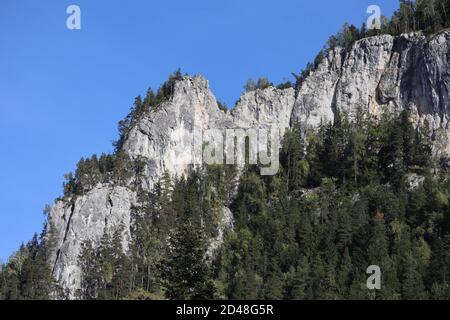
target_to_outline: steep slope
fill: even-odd
[[[420,33],[405,34],[398,37],[385,35],[367,38],[356,42],[349,51],[345,51],[340,48],[333,50],[325,60],[305,81],[300,88],[292,116],[292,121],[307,126],[316,126],[322,121],[332,121],[337,110],[351,113],[360,110],[367,110],[374,114],[380,114],[383,109],[395,110],[399,111],[405,109],[411,110],[416,124],[422,127],[426,119],[441,147],[445,145],[445,153],[449,153],[449,101],[450,79],[449,61],[450,57],[450,32],[446,31],[428,39]]]
[[[447,141],[450,131],[449,127],[450,53],[450,32],[443,32],[429,40],[420,34],[413,34],[394,37],[387,35],[377,36],[358,41],[348,51],[340,48],[332,50],[316,70],[302,83],[297,95],[292,88],[281,90],[273,88],[248,92],[241,97],[235,109],[226,113],[220,110],[206,80],[200,76],[184,78],[176,83],[171,99],[147,113],[129,132],[121,150],[134,159],[145,163],[143,174],[133,177],[125,185],[99,184],[83,195],[59,200],[52,208],[50,218],[56,237],[56,249],[52,257],[53,273],[62,286],[74,292],[80,285],[80,270],[77,262],[83,241],[89,240],[98,245],[104,232],[123,228],[124,237],[123,246],[126,251],[130,236],[131,212],[133,207],[140,206],[135,187],[150,191],[166,171],[172,176],[181,176],[193,165],[201,165],[202,134],[205,130],[216,129],[222,132],[227,129],[244,129],[274,126],[278,128],[280,137],[288,126],[298,123],[304,127],[317,127],[321,121],[332,121],[337,110],[352,113],[362,109],[379,115],[384,108],[394,110],[411,109],[419,126],[427,120],[434,131],[434,137],[450,151]],[[224,208],[224,220],[231,225],[229,209]],[[217,241],[213,241],[213,246],[218,247]]]
[[[106,185],[100,184],[80,197],[58,201],[51,211],[50,220],[56,230],[58,248],[53,257],[53,271],[56,278],[64,288],[69,288],[73,294],[80,285],[80,270],[77,263],[82,243],[87,240],[91,241],[95,246],[99,244],[104,231],[113,232],[120,227],[124,227],[124,251],[127,247],[127,241],[130,237],[131,212],[133,207],[139,206],[136,194],[136,184],[143,190],[150,190],[166,171],[173,177],[182,176],[191,166],[201,164],[202,133],[206,130],[215,129],[222,131],[229,129],[245,129],[263,126],[275,126],[281,130],[280,136],[289,125],[289,120],[295,99],[293,89],[280,90],[272,88],[244,94],[234,111],[226,113],[220,110],[206,80],[201,75],[192,78],[186,77],[175,84],[172,98],[147,114],[130,130],[121,150],[132,159],[145,163],[144,172],[138,177],[131,178],[125,186]],[[226,208],[222,209],[223,224],[231,226],[230,211]],[[217,239],[212,239],[212,247],[218,247]]]

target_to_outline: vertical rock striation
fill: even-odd
[[[226,112],[220,110],[206,80],[200,76],[184,78],[176,83],[171,99],[150,111],[130,130],[121,149],[133,159],[140,159],[146,163],[144,174],[134,180],[145,190],[150,190],[166,171],[172,176],[182,176],[194,164],[199,164],[197,138],[204,130],[213,129],[253,128],[277,126],[281,134],[294,123],[306,127],[316,128],[322,121],[333,121],[336,111],[344,111],[351,114],[363,109],[378,115],[385,109],[396,110],[411,109],[418,127],[428,122],[436,137],[442,140],[441,144],[445,153],[450,153],[450,146],[448,142],[450,110],[449,100],[450,82],[450,32],[446,31],[428,39],[419,33],[409,34],[396,37],[384,35],[359,40],[348,51],[341,48],[333,49],[314,71],[302,83],[297,93],[292,89],[281,90],[272,88],[244,93],[233,110]],[[135,189],[132,185],[118,186],[112,183],[98,185],[84,195],[58,201],[51,210],[50,219],[55,231],[57,246],[52,256],[53,274],[63,287],[75,292],[80,285],[80,270],[77,262],[83,240],[90,240],[97,246],[104,232],[123,227],[124,237],[123,248],[127,250],[130,235],[131,213],[133,207],[139,205]],[[232,227],[232,213],[225,207],[223,213],[224,225]],[[212,247],[219,247],[224,230],[220,229],[218,238],[212,241]]]

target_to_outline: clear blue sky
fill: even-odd
[[[335,33],[345,21],[359,25],[367,19],[366,8],[371,4],[378,4],[385,15],[390,16],[397,5],[397,0],[315,0],[178,0],[166,1],[138,0],[121,1],[81,0],[0,0],[0,257],[4,262],[12,252],[42,229],[44,217],[42,213],[45,204],[52,204],[55,198],[61,194],[63,174],[73,170],[80,157],[112,150],[111,143],[117,136],[117,122],[127,114],[135,96],[143,94],[149,86],[156,88],[178,67],[190,74],[202,74],[207,77],[217,98],[231,106],[238,98],[247,79],[265,76],[277,83],[303,68],[308,61],[312,60],[331,34]],[[71,4],[80,5],[82,13],[82,30],[69,32],[66,27],[66,7]]]

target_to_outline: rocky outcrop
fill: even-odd
[[[342,66],[345,52],[342,48],[338,48],[329,52],[329,54],[318,67],[316,71],[311,73],[309,77],[302,83],[297,96],[292,113],[291,124],[296,123],[303,127],[317,128],[322,121],[327,122],[334,120],[334,112],[333,108],[336,88],[342,73]]]
[[[55,238],[56,250],[51,257],[53,273],[57,281],[66,289],[70,289],[72,296],[80,285],[80,269],[77,262],[83,242],[91,241],[94,246],[98,246],[104,233],[108,232],[112,233],[118,230],[123,231],[123,249],[127,251],[130,238],[131,209],[136,202],[136,194],[127,188],[103,185],[99,185],[85,195],[63,201],[58,201],[53,207],[50,214],[50,220],[53,230],[52,234]]]
[[[426,123],[433,132],[440,150],[450,154],[450,146],[448,139],[450,134],[449,121],[450,106],[449,102],[450,80],[450,31],[445,31],[429,39],[420,33],[405,34],[398,37],[384,35],[367,38],[356,42],[349,51],[345,51],[340,48],[334,49],[310,76],[303,82],[296,100],[291,121],[307,127],[315,127],[322,121],[327,122],[333,120],[336,111],[343,111],[351,114],[361,110],[377,115],[381,114],[384,109],[399,111],[406,109],[411,110],[414,122],[421,128]]]
[[[282,90],[271,88],[244,93],[233,110],[226,112],[219,109],[216,99],[209,89],[208,81],[200,76],[184,78],[175,84],[174,93],[170,100],[151,110],[131,129],[123,146],[123,151],[133,159],[140,159],[146,163],[144,173],[137,179],[143,190],[150,190],[165,171],[172,176],[182,176],[190,167],[202,164],[203,132],[213,129],[223,135],[226,129],[244,129],[266,127],[277,127],[280,137],[287,128],[295,123],[305,127],[315,128],[323,121],[333,121],[336,111],[345,111],[351,114],[363,109],[379,115],[384,109],[399,110],[410,108],[415,116],[413,120],[421,127],[427,122],[444,151],[450,152],[448,140],[450,111],[449,99],[450,83],[450,32],[444,32],[429,39],[420,34],[412,34],[395,37],[385,35],[368,38],[357,42],[348,50],[337,48],[331,51],[311,74],[304,80],[296,95],[293,89]],[[80,285],[80,272],[77,261],[83,240],[89,240],[97,245],[105,231],[124,227],[124,251],[128,245],[127,240],[130,236],[131,210],[137,203],[137,197],[133,187],[108,185],[99,185],[81,197],[59,201],[52,208],[50,217],[57,239],[57,248],[53,255],[53,272],[56,278],[64,287],[75,291]],[[232,227],[232,213],[225,207],[222,213],[222,223],[217,238],[212,240],[211,251],[219,246],[226,228]]]
[[[271,87],[264,90],[260,90],[244,93],[239,100],[235,108],[231,112],[235,126],[245,128],[251,128],[265,126],[276,126],[282,134],[290,125],[290,120],[295,101],[295,91],[291,88],[283,90],[279,90]]]
[[[280,90],[272,88],[250,92],[243,95],[237,107],[231,112],[225,112],[219,109],[216,99],[209,89],[208,81],[199,75],[193,78],[187,77],[175,84],[174,93],[170,100],[151,110],[130,130],[122,148],[131,158],[145,163],[144,173],[132,180],[129,187],[119,187],[99,185],[85,195],[57,202],[52,209],[50,218],[57,235],[57,249],[53,257],[53,273],[62,286],[71,290],[72,294],[80,287],[80,271],[77,261],[83,241],[90,240],[96,246],[106,230],[112,231],[123,225],[125,239],[130,238],[131,210],[132,206],[139,206],[134,186],[137,179],[142,190],[149,191],[164,173],[168,172],[172,177],[178,177],[186,173],[190,167],[202,164],[203,133],[211,129],[219,130],[224,135],[226,129],[245,129],[262,126],[277,126],[281,135],[289,125],[290,114],[295,100],[295,94],[293,89]],[[217,237],[211,240],[210,255],[220,244],[226,229],[232,228],[232,214],[228,208],[222,208],[220,226]],[[124,251],[128,244],[124,241]]]
[[[406,184],[409,190],[414,190],[421,186],[425,180],[425,177],[414,173],[412,174],[407,175],[406,180]]]
[[[186,78],[176,83],[172,99],[153,110],[136,125],[130,132],[127,140],[124,144],[123,149],[132,159],[142,158],[148,161],[145,185],[149,190],[161,175],[166,171],[173,176],[180,176],[192,165],[199,161],[194,158],[200,156],[194,151],[197,146],[195,144],[194,133],[200,133],[210,128],[218,128],[233,127],[232,117],[220,110],[216,100],[209,89],[207,80],[201,77]],[[196,138],[200,138],[198,134]]]
[[[225,112],[219,109],[216,99],[210,90],[208,81],[199,75],[192,78],[186,77],[175,85],[174,94],[171,100],[163,104],[143,118],[131,131],[122,149],[133,159],[139,158],[148,160],[145,188],[149,190],[161,175],[166,171],[173,176],[179,176],[183,174],[193,165],[202,165],[202,147],[205,142],[205,132],[212,130],[219,130],[225,137],[225,129],[241,129],[245,130],[250,128],[269,127],[277,128],[281,136],[289,125],[291,112],[295,101],[295,93],[293,89],[280,90],[273,88],[269,88],[245,93],[231,112]]]

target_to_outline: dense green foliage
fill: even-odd
[[[282,170],[277,177],[261,177],[250,168],[241,178],[239,191],[231,206],[236,220],[236,230],[229,237],[219,257],[219,281],[224,284],[224,293],[227,298],[244,299],[449,299],[448,271],[450,267],[449,246],[449,209],[450,184],[445,175],[430,175],[431,154],[429,137],[414,130],[408,119],[408,113],[397,116],[387,116],[379,123],[367,116],[351,119],[343,114],[335,123],[321,126],[318,135],[308,135],[305,142],[298,130],[286,133],[281,156]],[[371,265],[379,265],[382,271],[382,288],[378,292],[366,289],[366,268]],[[419,173],[425,177],[425,182],[414,190],[408,184],[406,178],[413,173]]]
[[[7,264],[0,266],[0,300],[46,300],[55,296],[64,297],[65,293],[61,290],[52,276],[49,264],[49,256],[53,246],[53,241],[51,235],[51,229],[45,237],[45,229],[41,236],[35,235],[26,245],[22,245],[18,251],[10,258]]]
[[[143,167],[143,163],[137,159],[133,161],[123,152],[120,151],[111,155],[103,154],[98,158],[95,154],[90,158],[83,158],[78,162],[75,174],[71,173],[65,175],[65,181],[63,184],[64,197],[68,198],[72,196],[82,195],[93,188],[100,183],[114,183],[119,185],[128,183],[130,179],[136,175],[139,175]]]
[[[450,0],[400,0],[400,8],[395,11],[391,19],[387,19],[386,17],[382,17],[381,26],[381,30],[371,30],[364,24],[359,29],[353,25],[345,24],[339,33],[333,36],[328,40],[327,47],[330,49],[337,47],[349,48],[355,41],[371,36],[381,34],[399,35],[403,33],[407,33],[417,31],[422,31],[426,34],[431,35],[441,31],[446,28],[450,27]]]
[[[88,241],[83,243],[82,250],[80,254],[80,264],[82,271],[82,281],[81,290],[75,294],[81,299],[118,299],[127,295],[131,290],[133,267],[129,258],[124,252],[122,243],[123,235],[123,229],[118,229],[113,232],[112,237],[108,231],[105,232],[98,248],[94,249],[92,243]]]
[[[425,126],[419,131],[412,128],[407,111],[397,115],[385,114],[380,122],[361,111],[356,118],[338,114],[333,124],[323,124],[316,133],[305,132],[297,128],[286,133],[280,155],[281,169],[277,176],[261,177],[256,167],[250,165],[238,179],[232,166],[213,166],[191,172],[190,176],[172,181],[167,173],[151,192],[140,191],[141,207],[133,209],[134,224],[128,254],[123,253],[123,230],[108,230],[97,249],[90,243],[84,244],[80,259],[83,272],[82,285],[78,297],[84,299],[206,299],[216,298],[237,299],[449,299],[450,295],[448,274],[450,266],[450,184],[447,173],[432,169],[435,163],[432,155],[430,134]],[[222,218],[219,209],[228,204],[234,214],[234,230],[226,232],[224,243],[213,255],[207,253],[211,239],[215,238]],[[370,291],[366,286],[366,268],[371,265],[379,265],[382,271],[382,290]],[[415,187],[411,187],[408,178],[412,175],[425,179]]]
[[[169,299],[211,299],[215,297],[216,288],[213,280],[213,276],[206,254],[207,248],[207,241],[203,237],[203,233],[196,223],[183,222],[169,236],[169,240],[167,246],[167,252],[165,258],[159,263],[159,273],[161,286],[164,288],[165,294]]]
[[[133,185],[132,179],[140,176],[145,163],[137,159],[131,160],[121,149],[123,143],[132,127],[148,112],[157,107],[162,103],[169,100],[173,93],[175,83],[184,77],[178,69],[159,89],[155,95],[150,88],[144,100],[138,97],[128,116],[119,123],[120,140],[114,143],[116,150],[113,154],[103,154],[98,158],[96,154],[89,158],[82,158],[78,163],[75,173],[68,173],[63,184],[63,200],[75,201],[76,197],[82,195],[91,190],[99,183],[119,185]],[[27,245],[23,245],[9,260],[6,264],[0,266],[0,299],[35,299],[64,298],[68,296],[68,292],[62,292],[51,275],[50,254],[53,249],[52,233],[45,230],[52,226],[48,223],[40,238],[36,236]],[[121,244],[122,233],[114,229],[111,236],[107,231],[99,247],[95,251],[91,243],[84,243],[80,261],[86,261],[82,266],[84,272],[83,287],[76,295],[83,299],[100,298],[107,299],[124,297],[126,293],[132,292],[129,279],[122,278],[132,268],[130,258],[124,254]],[[123,289],[126,284],[129,288]]]
[[[449,299],[450,295],[448,274],[450,266],[450,183],[447,174],[435,167],[437,162],[431,152],[432,139],[426,124],[419,130],[415,130],[409,120],[410,116],[406,111],[398,115],[386,114],[379,121],[359,110],[354,117],[338,113],[334,123],[322,124],[317,132],[306,132],[296,127],[285,134],[280,155],[281,168],[277,176],[261,177],[256,167],[250,166],[238,177],[233,166],[212,166],[192,171],[188,177],[172,180],[168,174],[163,176],[152,192],[137,189],[140,206],[133,208],[132,239],[128,239],[128,250],[124,250],[124,230],[107,230],[99,245],[85,242],[80,257],[82,285],[76,296],[81,299],[207,299],[215,298],[252,299]],[[0,291],[3,299],[45,299],[54,296],[65,297],[52,280],[48,256],[52,246],[51,231],[47,237],[35,238],[16,253],[0,272]],[[217,234],[222,222],[221,209],[228,205],[234,214],[234,230],[226,231],[223,244],[211,255],[208,247]],[[382,271],[382,290],[371,291],[366,288],[366,270],[369,265],[379,265]],[[407,179],[411,176],[425,179],[413,189]],[[103,160],[93,168],[103,167],[109,161]]]
[[[432,153],[431,146],[439,135],[432,135],[426,123],[418,130],[411,125],[408,111],[395,115],[386,113],[378,120],[358,109],[355,116],[337,114],[334,123],[322,124],[315,133],[296,127],[285,134],[280,157],[280,171],[276,176],[262,177],[255,166],[247,166],[240,176],[232,166],[211,166],[191,171],[188,176],[174,179],[166,173],[151,192],[142,190],[139,183],[134,184],[140,205],[132,209],[131,239],[124,239],[125,229],[106,230],[99,244],[84,242],[79,259],[82,272],[81,289],[74,294],[81,299],[411,299],[450,299],[450,176],[436,167],[439,161]],[[80,160],[75,173],[67,175],[64,185],[64,198],[72,200],[90,190],[98,183],[130,184],[130,179],[141,174],[144,164],[138,160],[131,160],[120,150],[130,131],[140,118],[171,97],[175,82],[183,76],[178,71],[155,93],[150,88],[144,100],[138,97],[129,115],[119,125],[120,137],[114,154]],[[37,299],[64,298],[69,295],[60,289],[51,275],[50,255],[53,250],[52,227],[49,222],[41,237],[36,236],[14,254],[6,264],[0,266],[0,299]],[[449,26],[450,0],[419,0],[415,2],[401,0],[401,6],[390,21],[386,20],[381,31],[367,31],[346,25],[339,34],[330,38],[327,46],[297,79],[297,86],[317,66],[331,48],[338,46],[348,48],[354,41],[378,32],[396,34],[422,29],[430,34]],[[221,208],[230,206],[235,218],[233,230],[225,230],[222,245],[212,253],[210,249],[211,240],[216,239],[223,222]],[[381,290],[368,290],[366,286],[366,268],[371,265],[379,265],[383,274]],[[246,83],[246,91],[263,89],[274,85],[264,78]],[[408,182],[411,178],[421,181],[414,187]],[[287,88],[292,85],[288,82],[278,88]]]
[[[213,279],[213,270],[206,254],[210,239],[217,235],[219,219],[219,210],[231,197],[229,187],[231,180],[236,176],[234,167],[222,168],[211,166],[201,172],[194,170],[187,179],[182,178],[172,182],[168,174],[164,175],[151,193],[139,190],[140,206],[132,210],[133,223],[129,254],[124,254],[123,240],[123,230],[105,230],[105,235],[96,249],[91,242],[85,242],[79,259],[83,274],[81,288],[75,295],[81,299],[160,299],[164,298],[177,299],[187,299],[212,298],[216,297],[216,289]]]
[[[400,0],[400,7],[394,14],[391,20],[386,23],[382,32],[388,33],[396,35],[413,31],[422,30],[428,34],[430,34],[438,32],[445,28],[450,27],[450,0],[418,0],[414,1],[410,0]]]

